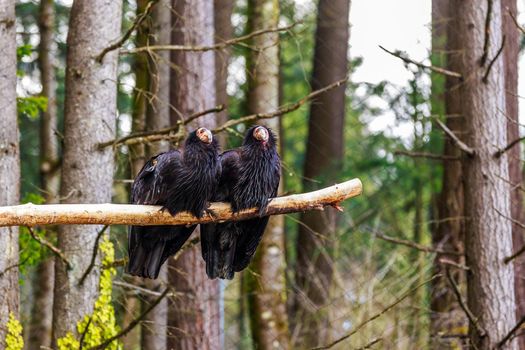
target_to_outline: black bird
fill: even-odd
[[[276,145],[276,138],[271,130],[263,126],[254,126],[247,131],[243,144],[240,148],[227,151],[221,154],[220,158],[222,171],[216,196],[212,200],[231,202],[233,212],[254,207],[259,207],[259,217],[243,221],[201,225],[201,244],[203,257],[206,262],[206,271],[209,278],[233,279],[234,272],[239,272],[246,268],[254,254],[263,234],[269,219],[265,214],[269,199],[277,195],[280,176],[280,161]]]
[[[188,211],[198,217],[202,216],[217,188],[220,173],[219,148],[210,131],[205,128],[200,128],[189,134],[182,149],[178,150],[171,150],[153,157],[145,164],[136,177],[132,187],[131,202],[136,204],[161,205],[163,210],[168,210],[171,216],[183,211]],[[157,278],[161,267],[168,257],[175,254],[189,237],[197,225],[187,226],[131,226],[128,235],[128,247],[129,261],[127,270],[129,274],[147,278]]]

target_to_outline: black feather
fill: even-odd
[[[137,176],[132,187],[131,202],[137,204],[161,205],[163,210],[167,210],[173,215],[183,211],[188,211],[200,218],[215,193],[220,175],[220,164],[218,156],[218,143],[214,140],[208,144],[201,141],[193,131],[188,137],[182,150],[174,150],[160,154],[152,158],[146,163]],[[177,252],[195,229],[196,225],[188,226],[130,226],[128,237],[128,248],[129,260],[127,272],[132,275],[149,278],[157,278],[162,265],[169,257]]]
[[[252,258],[261,239],[269,219],[264,216],[269,199],[276,196],[280,178],[280,161],[276,146],[276,140],[271,130],[267,128],[269,135],[268,141],[263,142],[254,138],[253,133],[257,125],[248,130],[242,146],[236,149],[225,152],[220,156],[222,171],[217,193],[213,201],[230,201],[234,212],[253,207],[259,207],[260,217],[244,221],[214,224],[201,225],[201,240],[203,257],[206,262],[206,268],[209,278],[223,278],[232,279],[235,273],[247,267]]]

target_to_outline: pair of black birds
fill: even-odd
[[[182,148],[162,153],[150,159],[136,176],[132,188],[131,202],[137,204],[160,205],[172,215],[187,210],[197,217],[202,217],[206,212],[211,201],[231,202],[233,212],[254,207],[259,207],[259,217],[243,221],[205,224],[201,225],[201,238],[202,256],[206,263],[206,272],[209,278],[232,279],[235,273],[247,267],[261,239],[269,219],[265,214],[269,199],[276,196],[280,178],[280,161],[273,132],[264,126],[253,126],[247,132],[241,147],[220,153],[218,144],[209,130],[205,128],[200,128],[190,133]],[[179,250],[195,229],[196,225],[191,226],[130,226],[128,240],[129,260],[127,270],[129,274],[147,278],[157,278],[162,264]]]

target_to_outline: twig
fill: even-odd
[[[96,58],[98,62],[102,62],[105,55],[109,52],[119,48],[126,42],[134,31],[142,24],[145,19],[147,19],[152,10],[154,5],[159,1],[157,0],[152,0],[147,4],[145,9],[143,13],[138,16],[135,20],[133,24],[123,36],[116,42],[105,48]]]
[[[463,255],[462,253],[454,251],[450,251],[437,248],[430,247],[414,242],[406,240],[396,238],[382,234],[378,232],[373,232],[374,236],[388,242],[402,245],[418,250],[428,253],[437,253],[441,254],[459,256]]]
[[[21,266],[29,260],[30,256],[27,256],[24,260],[16,264],[13,264],[7,267],[2,271],[0,273],[0,278],[2,278],[4,274],[11,270],[12,269],[16,268]]]
[[[509,332],[497,345],[498,348],[502,348],[512,337],[515,332],[520,329],[523,324],[525,324],[525,316],[523,316],[517,323]]]
[[[490,26],[491,18],[492,14],[493,2],[492,0],[488,0],[488,5],[487,12],[485,20],[485,29],[484,31],[485,33],[483,49],[483,54],[481,58],[480,59],[480,66],[484,66],[485,63],[488,56],[488,51],[490,43]]]
[[[451,266],[461,270],[468,271],[471,269],[468,266],[458,263],[454,261],[449,260],[445,258],[442,257],[437,261],[441,264]]]
[[[204,52],[214,50],[220,50],[232,45],[236,45],[255,37],[269,33],[289,31],[301,22],[296,22],[288,26],[266,29],[253,32],[245,35],[208,46],[198,46],[176,45],[155,45],[133,48],[135,49],[121,50],[119,54],[132,54],[147,51],[145,52],[154,51],[165,51],[169,50],[174,51],[183,51]]]
[[[525,34],[525,28],[521,26],[518,22],[517,18],[516,17],[509,8],[508,11],[508,12],[513,21],[516,26],[521,32],[524,36]]]
[[[81,335],[79,342],[79,350],[82,350],[85,338],[86,335],[90,325],[91,325],[93,317],[93,315],[92,314],[89,318],[88,323],[87,323],[85,328]]]
[[[253,114],[236,119],[229,120],[221,126],[213,130],[215,133],[231,128],[231,127],[241,123],[249,122],[260,119],[268,119],[286,114],[294,111],[298,109],[303,105],[308,102],[314,99],[318,96],[328,91],[341,86],[347,82],[350,76],[346,76],[346,77],[328,85],[320,89],[313,91],[299,100],[294,103],[280,107],[276,110],[272,112],[266,113],[261,113]]]
[[[200,241],[200,237],[195,237],[189,241],[187,241],[175,255],[174,255],[172,259],[174,260],[178,260],[184,251],[185,251],[193,247],[199,243]]]
[[[89,265],[79,281],[78,286],[82,286],[85,280],[93,268],[95,264],[97,253],[98,253],[99,241],[101,237],[109,226],[105,225],[99,232],[97,235],[93,249],[92,253],[92,257]]]
[[[436,124],[446,133],[461,150],[471,157],[475,155],[475,150],[464,143],[444,124],[438,119],[435,119]]]
[[[458,286],[451,275],[449,270],[450,269],[446,268],[446,276],[450,284],[457,299],[458,303],[465,313],[470,322],[475,328],[478,333],[479,337],[483,338],[486,336],[486,332],[480,325],[477,318],[473,314],[463,300]]]
[[[382,337],[379,337],[372,340],[363,346],[355,349],[356,350],[362,350],[369,349],[374,345],[384,340],[383,339]]]
[[[113,225],[117,224],[146,226],[151,225],[193,225],[203,223],[243,220],[259,216],[259,208],[252,208],[233,213],[229,203],[212,203],[209,209],[213,211],[214,215],[208,215],[198,218],[186,211],[173,216],[166,211],[162,211],[160,206],[116,204],[60,204],[38,205],[30,203],[23,205],[0,207],[0,226],[28,226],[54,224],[80,224]],[[354,179],[315,191],[299,194],[273,198],[268,205],[266,215],[273,215],[312,210],[321,210],[325,207],[359,195],[362,191],[362,185],[360,179]]]
[[[98,144],[98,148],[102,149],[109,146],[115,147],[122,144],[127,145],[133,145],[139,143],[144,143],[162,140],[166,137],[159,138],[156,136],[163,135],[167,135],[178,132],[182,125],[186,125],[192,121],[207,114],[219,112],[223,111],[225,107],[220,105],[215,107],[194,113],[187,118],[183,120],[178,121],[174,126],[158,130],[150,131],[138,132],[118,139],[112,140]]]
[[[506,37],[507,36],[503,35],[502,42],[502,43],[494,58],[491,60],[484,75],[482,79],[482,82],[486,84],[488,81],[488,77],[492,68],[493,65],[498,58],[501,54],[505,45]]]
[[[519,138],[514,140],[508,144],[508,145],[494,153],[494,157],[498,158],[501,157],[502,154],[510,150],[515,145],[524,140],[525,140],[525,137],[521,137]]]
[[[101,350],[106,348],[110,344],[114,341],[126,335],[127,334],[144,319],[147,314],[155,308],[169,292],[169,288],[166,288],[162,294],[151,304],[149,306],[146,310],[136,318],[131,321],[130,324],[118,333],[96,346],[90,348],[89,350]]]
[[[50,250],[60,259],[61,259],[66,266],[68,271],[72,269],[72,265],[71,264],[65,256],[64,253],[48,241],[42,237],[36,235],[32,228],[30,226],[26,226],[29,232],[33,239],[37,240],[36,241]]]
[[[510,256],[505,258],[504,261],[505,264],[507,264],[525,252],[525,245],[523,245],[519,250]]]
[[[375,314],[371,317],[358,325],[354,330],[340,338],[327,345],[319,347],[313,348],[310,350],[322,350],[329,349],[343,341],[349,338],[356,333],[366,325],[374,320],[378,318],[388,311],[393,308],[404,300],[420,288],[425,285],[429,283],[435,279],[442,276],[441,274],[437,274],[419,284],[405,293],[399,298],[382,310]]]
[[[461,79],[463,78],[461,74],[457,72],[451,71],[443,68],[430,65],[426,65],[422,63],[413,60],[405,56],[400,52],[392,52],[380,45],[379,46],[382,50],[396,57],[409,64],[413,64],[420,68],[430,70],[436,73],[444,75]]]
[[[409,157],[418,158],[425,158],[435,160],[452,160],[456,161],[460,160],[460,157],[435,154],[431,153],[423,152],[412,152],[408,151],[398,150],[393,153],[396,155],[404,155]]]

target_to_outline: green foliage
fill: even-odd
[[[32,238],[27,227],[20,227],[19,242],[19,258],[20,262],[19,270],[21,275],[25,275],[29,267],[38,265],[48,254],[47,250]],[[22,203],[26,203],[41,204],[45,202],[45,199],[37,193],[28,193],[23,197]],[[45,229],[34,229],[35,234],[44,236],[48,233]],[[48,237],[46,237],[47,240],[54,241]]]
[[[17,108],[19,113],[24,115],[32,119],[37,119],[41,112],[45,112],[47,109],[47,98],[42,96],[34,96],[30,97],[17,97]]]
[[[116,269],[110,266],[115,261],[114,250],[114,246],[107,237],[100,243],[99,250],[103,256],[99,290],[100,295],[95,303],[93,314],[90,316],[87,315],[77,323],[77,332],[81,335],[78,340],[73,333],[69,332],[65,337],[58,339],[57,343],[59,350],[79,349],[80,345],[80,340],[82,337],[82,344],[84,348],[90,348],[99,345],[107,339],[117,334],[120,330],[116,322],[115,313],[112,303],[112,276],[116,274]],[[106,349],[115,350],[123,349],[121,343],[117,340],[108,345]]]
[[[24,346],[24,341],[22,335],[22,331],[23,329],[21,323],[17,319],[13,312],[9,312],[9,319],[7,323],[6,347],[6,350],[22,350]]]

